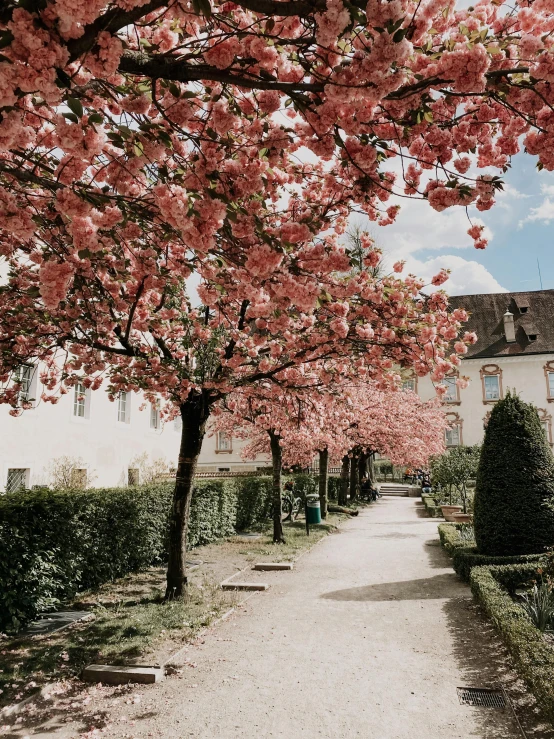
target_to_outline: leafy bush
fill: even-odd
[[[546,582],[542,582],[538,585],[535,581],[530,593],[523,593],[521,603],[522,607],[533,623],[540,631],[551,630],[554,620],[554,595],[551,586]]]
[[[468,582],[472,568],[487,565],[528,564],[536,563],[535,569],[545,556],[540,554],[505,556],[507,557],[492,556],[483,554],[478,551],[473,541],[469,541],[460,535],[460,530],[465,524],[440,524],[438,527],[441,544],[451,556],[453,568],[461,579]]]
[[[544,552],[546,548],[554,544],[554,510],[551,505],[554,498],[554,458],[545,437],[536,409],[509,392],[506,397],[493,408],[486,430],[477,476],[476,492],[474,504],[474,521],[477,546],[480,553],[493,556],[520,555]]]
[[[471,573],[471,587],[474,595],[484,609],[503,638],[514,660],[516,667],[550,720],[554,722],[554,683],[551,678],[554,673],[554,649],[545,641],[542,632],[535,627],[522,607],[511,598],[510,592],[536,575],[536,565],[517,565],[513,566],[484,566],[474,568]]]
[[[329,476],[328,481],[328,498],[334,501],[338,500],[341,481],[341,478],[338,476]]]
[[[264,476],[262,477],[251,477],[237,478],[236,482],[237,498],[237,504],[236,527],[238,531],[246,530],[271,517],[272,505],[272,477]]]
[[[167,560],[167,526],[174,484],[168,482],[131,488],[124,488],[63,491],[37,490],[8,494],[0,498],[0,630],[15,631],[39,613],[50,610],[60,602],[72,597],[80,590],[92,588],[132,572]],[[189,530],[189,546],[198,546],[233,533],[238,522],[244,527],[267,517],[268,478],[246,478],[236,481],[227,479],[197,481],[191,505],[191,520]]]
[[[431,466],[431,473],[434,486],[440,486],[444,501],[450,504],[462,503],[463,511],[467,513],[468,501],[468,487],[470,480],[475,478],[480,458],[481,449],[480,445],[455,447],[448,450],[443,454],[433,459]]]

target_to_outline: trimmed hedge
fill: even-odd
[[[545,640],[543,635],[533,624],[523,609],[512,598],[508,592],[528,581],[537,573],[537,566],[528,565],[483,566],[474,568],[471,573],[471,590],[503,638],[514,660],[516,668],[547,715],[550,721],[554,723],[554,650]]]
[[[531,565],[540,561],[545,556],[540,554],[506,556],[506,557],[484,555],[479,553],[474,545],[464,541],[460,537],[459,530],[463,524],[444,523],[438,526],[440,540],[442,545],[451,556],[454,570],[462,580],[469,582],[472,568],[488,565]]]
[[[423,494],[421,497],[426,511],[430,517],[442,517],[441,507],[435,504],[435,498],[431,495],[427,494]]]
[[[477,547],[481,553],[493,556],[525,555],[545,552],[554,542],[554,458],[542,428],[536,408],[509,392],[493,408],[486,429],[477,476],[474,504],[474,524]]]
[[[236,528],[239,532],[250,528],[271,517],[272,505],[272,481],[271,477],[250,477],[240,478],[236,480],[237,496],[237,505]]]
[[[168,520],[173,490],[173,482],[131,488],[95,489],[81,491],[31,490],[0,496],[0,630],[16,631],[39,613],[51,610],[59,603],[74,596],[78,591],[94,587],[132,572],[166,561]],[[198,480],[192,500],[188,539],[190,548],[233,534],[238,525],[243,529],[267,518],[271,478],[253,478]]]
[[[338,476],[328,476],[328,498],[334,501],[338,500],[341,481],[341,478]]]

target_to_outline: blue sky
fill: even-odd
[[[536,157],[522,153],[513,158],[511,169],[503,176],[506,186],[493,209],[482,214],[473,209],[469,213],[485,224],[489,232],[489,246],[483,251],[473,249],[471,239],[465,234],[469,225],[464,209],[450,209],[439,214],[423,202],[400,200],[402,209],[394,226],[380,228],[371,223],[369,229],[390,260],[400,258],[408,260],[406,270],[430,279],[442,266],[452,270],[451,278],[445,287],[451,294],[535,290],[540,288],[536,259],[540,260],[543,288],[554,288],[554,263],[552,257],[554,226],[554,173],[536,171]]]

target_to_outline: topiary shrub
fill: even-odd
[[[536,410],[532,405],[525,403],[516,395],[508,393],[493,409],[486,430],[477,475],[474,505],[474,523],[476,543],[479,553],[495,556],[507,556],[540,553],[554,544],[554,457],[547,442]]]

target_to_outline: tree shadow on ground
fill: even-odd
[[[447,618],[447,624],[452,638],[453,652],[463,676],[463,687],[503,687],[512,701],[517,716],[526,734],[529,739],[554,739],[554,730],[537,709],[535,701],[515,672],[508,652],[492,625],[472,599],[468,586],[463,586],[467,594],[446,601],[443,608]],[[480,736],[486,739],[505,739],[513,734],[507,734],[505,726],[514,725],[515,729],[513,736],[519,736],[517,726],[509,706],[505,709],[470,708],[478,718],[482,729]]]
[[[319,597],[324,599],[340,601],[376,601],[444,599],[459,594],[460,584],[453,572],[420,579],[382,583],[328,592]]]
[[[425,552],[428,558],[428,564],[431,568],[438,569],[451,569],[452,566],[450,557],[442,547],[438,538],[435,538],[424,541],[425,548]]]

